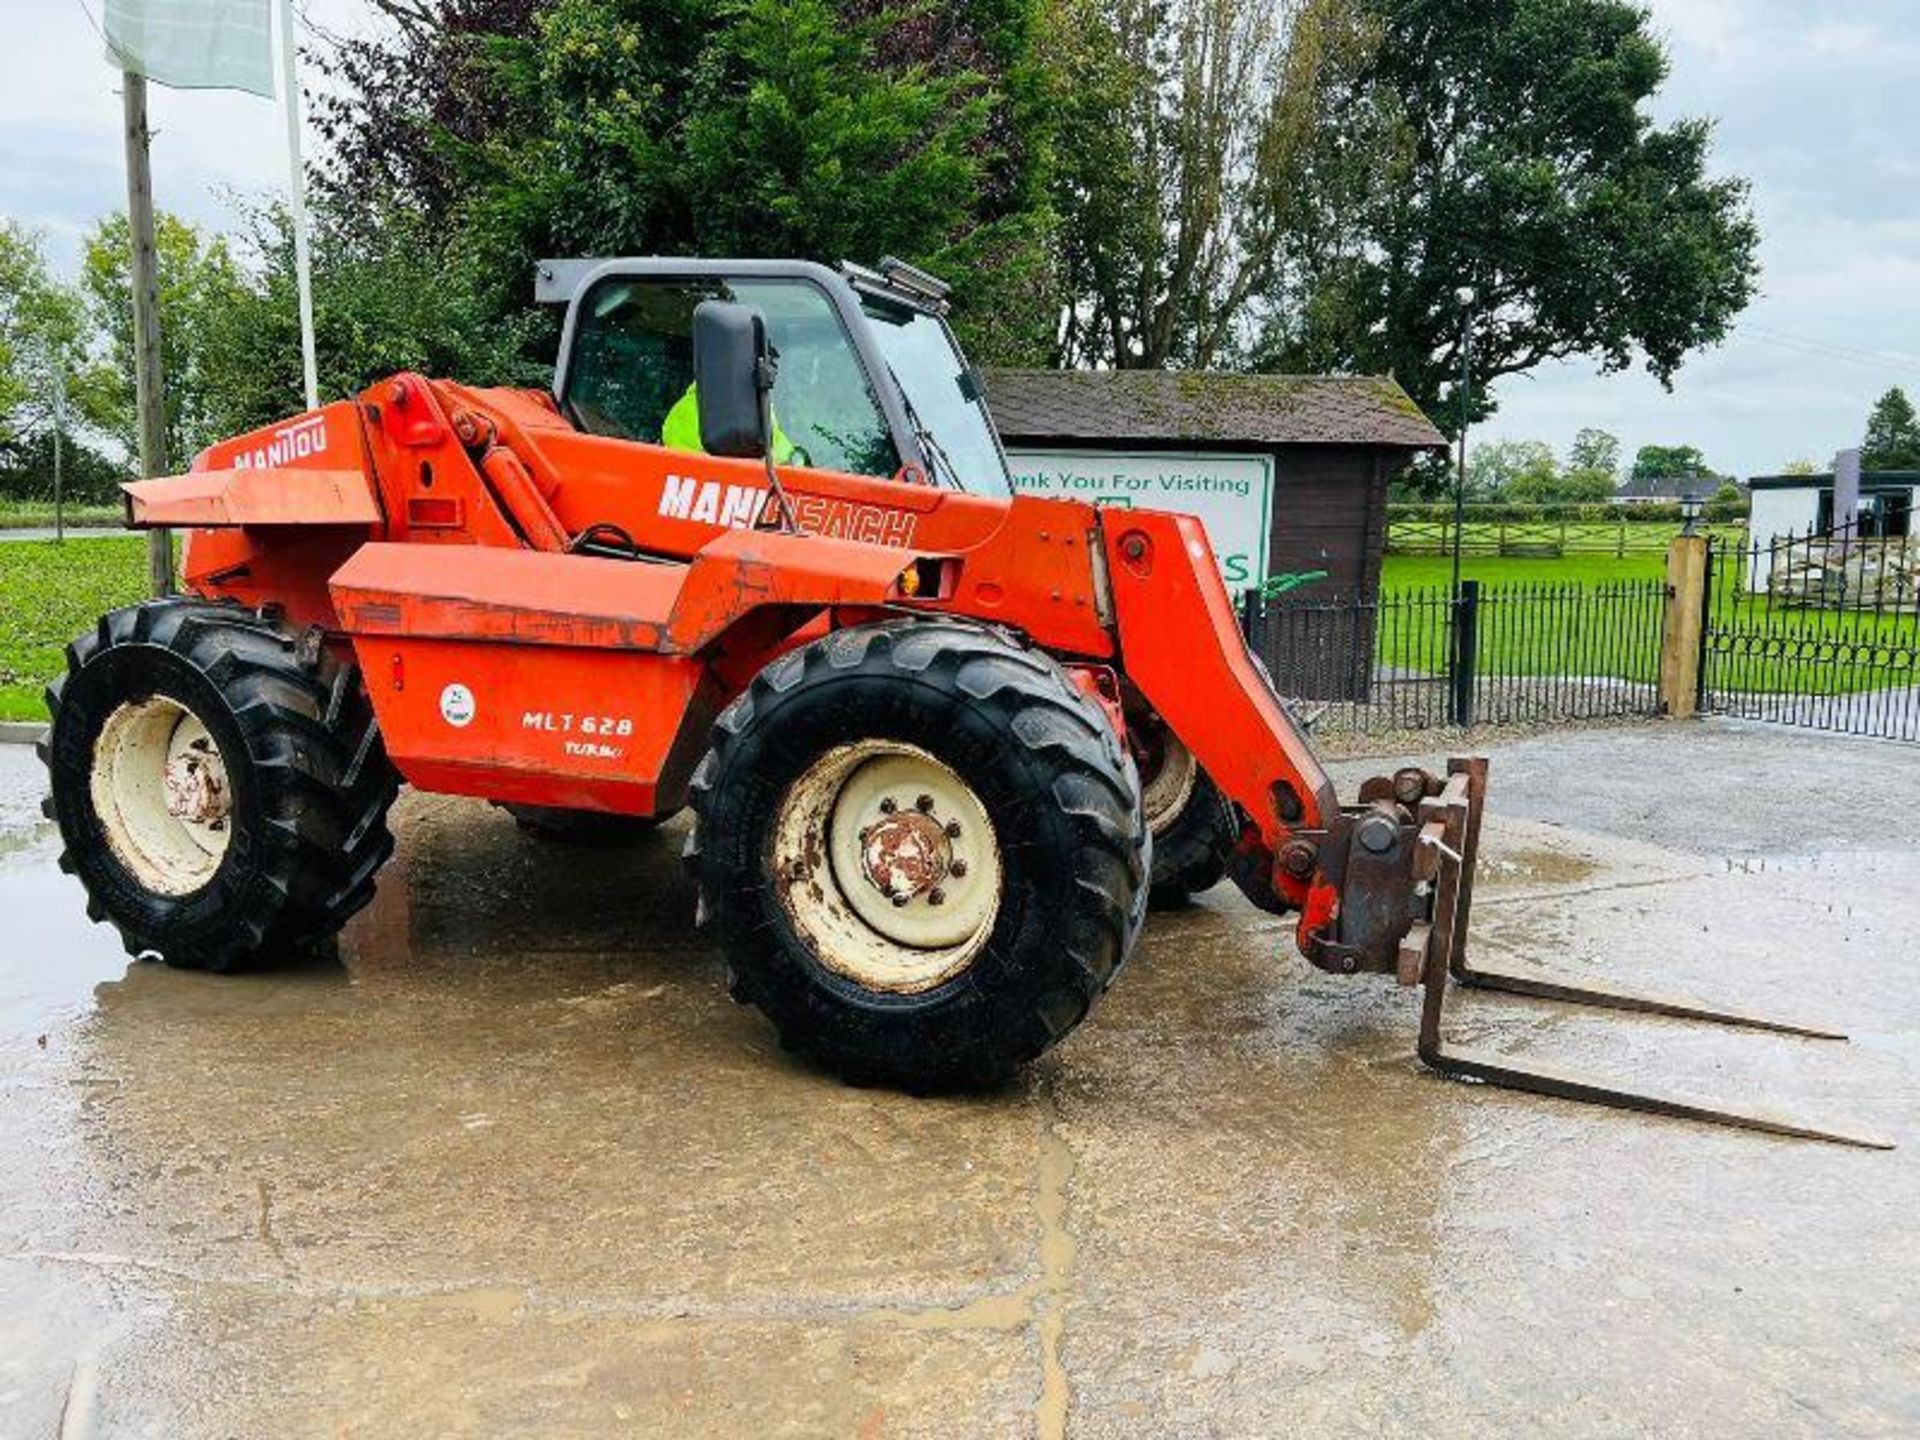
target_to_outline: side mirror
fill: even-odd
[[[694,367],[702,447],[708,454],[740,458],[765,458],[770,448],[770,393],[776,369],[762,316],[755,308],[733,302],[712,300],[700,302],[693,314]]]

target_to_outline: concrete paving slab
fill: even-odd
[[[1153,923],[1132,968],[1091,1023],[1015,1085],[985,1097],[927,1100],[838,1086],[784,1057],[757,1017],[728,1003],[677,864],[678,825],[633,850],[577,852],[532,839],[485,805],[408,795],[398,813],[400,856],[334,953],[252,976],[215,978],[130,962],[57,869],[31,751],[0,749],[0,1432],[33,1434],[548,1433],[1131,1436],[1900,1433],[1920,1427],[1920,1320],[1909,1237],[1920,1202],[1920,768],[1900,749],[1697,726],[1553,735],[1498,748],[1476,943],[1505,965],[1538,964],[1849,1024],[1849,1046],[1467,995],[1449,1023],[1472,1043],[1859,1121],[1903,1142],[1891,1155],[1844,1150],[1572,1105],[1434,1079],[1411,1058],[1415,997],[1386,983],[1319,976],[1292,954],[1283,926],[1225,890]]]

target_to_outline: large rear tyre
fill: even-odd
[[[1124,964],[1144,921],[1149,842],[1132,763],[1101,712],[1047,656],[976,626],[930,619],[847,629],[773,662],[721,716],[689,792],[697,823],[687,846],[706,919],[718,927],[734,997],[765,1012],[786,1045],[854,1083],[892,1084],[915,1092],[990,1085],[1056,1043],[1084,1019]]]
[[[1223,880],[1237,835],[1232,809],[1185,744],[1155,717],[1143,717],[1129,724],[1142,748],[1143,804],[1154,844],[1150,896],[1154,909],[1177,909]]]
[[[372,897],[375,873],[394,847],[385,817],[398,787],[357,675],[283,626],[238,606],[185,599],[152,602],[112,612],[67,649],[68,671],[46,693],[53,723],[40,751],[52,781],[44,812],[58,823],[64,844],[60,866],[82,880],[91,919],[113,923],[131,954],[157,953],[171,965],[220,971],[238,970],[330,936]]]

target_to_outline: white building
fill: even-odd
[[[1748,542],[1750,549],[1748,587],[1764,588],[1770,567],[1768,547],[1781,541],[1828,533],[1836,527],[1834,508],[1834,474],[1757,476],[1748,482],[1751,500]],[[1920,471],[1864,472],[1859,485],[1857,533],[1863,536],[1910,536],[1913,532],[1913,515],[1920,498]]]

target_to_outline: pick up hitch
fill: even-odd
[[[1414,769],[1367,782],[1358,805],[1344,809],[1327,869],[1342,886],[1341,911],[1333,926],[1307,938],[1302,948],[1314,964],[1339,973],[1374,969],[1394,973],[1402,985],[1424,987],[1417,1051],[1422,1062],[1442,1074],[1563,1098],[1789,1136],[1878,1149],[1892,1149],[1892,1141],[1873,1135],[1812,1125],[1766,1109],[1628,1088],[1563,1067],[1521,1064],[1495,1053],[1453,1045],[1443,1039],[1443,1015],[1449,984],[1583,1005],[1676,1017],[1826,1040],[1846,1040],[1846,1035],[1830,1029],[1707,1005],[1687,997],[1650,994],[1604,984],[1582,984],[1476,966],[1467,959],[1467,937],[1488,768],[1485,758],[1450,759],[1445,781]]]

